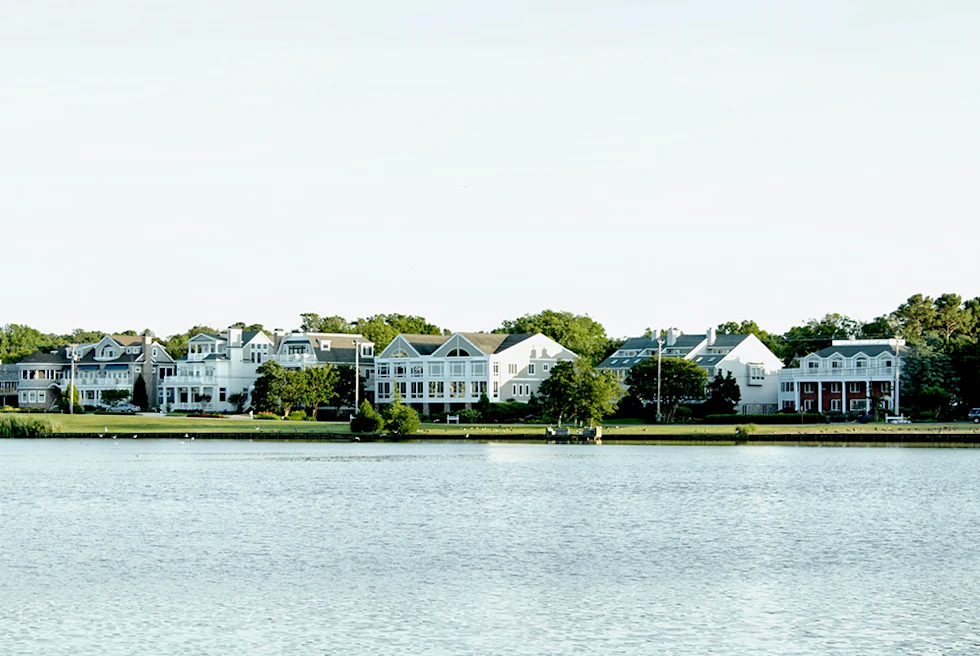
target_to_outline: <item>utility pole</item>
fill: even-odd
[[[662,350],[664,341],[662,337],[658,335],[657,339],[658,347],[657,376],[657,406],[656,417],[658,425],[662,421],[661,408],[661,378]]]
[[[899,389],[900,378],[899,371],[901,360],[901,356],[898,343],[896,339],[895,352],[895,377],[893,395],[894,405],[893,412],[895,416],[900,416],[899,399],[900,394]]]
[[[71,344],[71,368],[69,394],[69,401],[70,415],[73,415],[75,387],[75,376],[77,356],[76,350],[77,344]]]
[[[354,340],[355,354],[354,383],[354,409],[356,414],[359,407],[359,360],[360,340]]]

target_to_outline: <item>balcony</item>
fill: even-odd
[[[294,353],[292,354],[278,354],[275,356],[275,360],[285,367],[305,364],[318,364],[318,359],[314,354],[308,353]]]
[[[815,379],[820,378],[824,379],[893,380],[896,374],[896,367],[883,367],[819,368],[814,368],[800,367],[802,368],[784,369],[780,372],[780,378],[789,379]]]
[[[217,378],[213,376],[174,375],[164,378],[161,384],[166,387],[183,386],[198,386],[205,385],[214,386],[218,384]]]

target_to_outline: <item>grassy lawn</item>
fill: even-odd
[[[33,414],[29,417],[42,418],[50,422],[56,432],[73,433],[141,433],[164,432],[232,433],[350,433],[347,422],[306,422],[233,419],[214,419],[153,415],[47,415]],[[755,435],[762,437],[768,434],[833,434],[954,432],[963,433],[980,433],[980,426],[968,423],[932,424],[928,423],[897,425],[848,423],[844,424],[807,424],[758,425]],[[659,435],[689,435],[695,439],[699,436],[733,435],[735,427],[728,425],[650,425],[623,423],[603,426],[603,436],[614,440],[616,435],[650,436],[653,440]],[[545,425],[529,424],[504,425],[444,424],[424,423],[416,436],[421,437],[452,433],[468,434],[473,438],[506,438],[508,434],[544,434]]]

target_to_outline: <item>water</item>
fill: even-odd
[[[980,654],[980,451],[763,447],[609,447],[455,444],[299,444],[199,441],[0,441],[0,655],[245,654],[322,655],[353,654]]]

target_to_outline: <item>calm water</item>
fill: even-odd
[[[980,646],[980,451],[763,447],[580,447],[470,444],[352,445],[137,441],[0,441],[0,654],[194,654],[534,654],[978,654]]]

